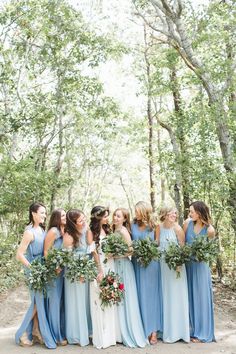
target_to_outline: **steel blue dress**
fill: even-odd
[[[32,318],[34,308],[35,303],[37,308],[37,313],[39,325],[39,329],[42,336],[44,342],[47,348],[52,349],[56,348],[56,344],[54,339],[51,333],[46,314],[45,305],[45,300],[44,296],[42,292],[34,291],[30,291],[31,303],[29,308],[20,327],[16,333],[15,338],[17,344],[20,344],[20,339],[25,331],[26,332],[29,340],[32,340],[33,321]],[[45,235],[45,232],[42,234],[37,233],[35,227],[30,226],[26,229],[33,233],[34,239],[29,245],[26,252],[26,256],[27,260],[31,263],[34,259],[43,257],[43,251]],[[26,276],[30,269],[26,268]]]
[[[115,270],[120,276],[124,284],[125,294],[124,298],[121,304],[118,305],[118,316],[121,333],[121,336],[123,344],[129,347],[145,347],[148,342],[145,336],[138,301],[137,290],[134,271],[133,266],[131,261],[128,257],[124,257],[126,258],[114,259],[115,265]]]
[[[192,261],[187,263],[186,267],[188,283],[189,305],[190,327],[190,336],[198,339],[203,342],[210,342],[215,341],[214,330],[213,298],[211,274],[210,269],[208,264],[204,262],[198,262]],[[191,244],[196,237],[200,237],[207,234],[207,226],[203,227],[199,234],[196,235],[194,231],[194,224],[192,220],[190,220],[187,228],[186,235],[186,243]]]
[[[51,332],[55,341],[58,343],[62,342],[65,338],[65,324],[64,301],[64,272],[62,271],[52,283],[48,285],[47,289],[46,306],[46,311]],[[53,248],[59,249],[62,247],[62,243],[63,239],[61,234],[59,230],[55,227],[53,229],[56,234],[56,238],[54,242]]]
[[[66,268],[65,271],[65,278],[64,282],[65,290],[65,326],[66,338],[69,344],[78,344],[81,346],[85,346],[89,344],[89,336],[91,333],[91,326],[89,286],[89,282],[70,282],[66,277]],[[80,240],[80,244],[73,250],[79,255],[86,255],[88,247],[86,240],[86,230],[84,230]]]
[[[139,304],[144,330],[145,335],[146,339],[152,332],[162,332],[163,325],[162,324],[162,296],[161,275],[160,262],[153,261],[145,268],[139,264],[133,256],[132,260],[135,274],[137,289]],[[154,231],[147,227],[143,230],[139,230],[138,224],[134,223],[131,226],[131,234],[133,240],[143,239],[147,237],[154,239]]]
[[[163,257],[161,260],[161,272],[163,296],[163,342],[173,343],[179,340],[183,340],[186,342],[190,341],[189,323],[188,304],[188,293],[186,272],[185,265],[182,265],[180,273],[180,278],[178,278],[175,270],[169,268]],[[178,243],[176,235],[173,228],[165,228],[160,224],[160,249],[163,251],[168,248],[170,243]]]

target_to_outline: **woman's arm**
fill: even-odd
[[[44,256],[47,257],[48,253],[48,252],[52,247],[56,238],[56,234],[55,229],[51,228],[48,232],[45,238],[44,245]]]
[[[34,239],[33,233],[28,230],[26,230],[23,235],[21,242],[17,250],[16,257],[17,260],[21,262],[24,266],[29,267],[30,267],[30,262],[26,259],[25,254],[29,245]]]
[[[210,226],[207,228],[207,234],[210,239],[213,239],[215,236],[215,230],[213,226],[212,225],[208,225]]]
[[[183,230],[185,234],[186,234],[186,233],[188,226],[189,223],[191,219],[189,218],[185,220],[183,224]]]
[[[154,233],[154,238],[156,242],[157,240],[158,246],[160,243],[160,225],[157,225]]]
[[[103,277],[103,273],[100,260],[99,254],[97,252],[96,247],[93,248],[95,249],[91,251],[91,253],[97,266],[98,272],[97,281],[99,282],[101,281]],[[93,235],[91,231],[92,230],[88,230],[86,236],[88,245],[92,245],[94,241],[93,240]]]
[[[63,238],[63,247],[66,248],[73,248],[74,244],[73,243],[73,239],[70,235],[66,233]]]
[[[179,245],[182,246],[185,244],[185,234],[183,230],[180,226],[181,225],[176,224],[174,227],[174,230],[176,234],[178,241]]]
[[[120,232],[123,237],[125,241],[128,245],[129,246],[131,246],[132,243],[131,236],[126,227],[123,226],[120,231]]]

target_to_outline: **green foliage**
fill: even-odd
[[[145,239],[134,240],[132,243],[133,251],[133,255],[136,259],[143,267],[147,267],[150,263],[150,262],[154,260],[156,261],[160,259],[161,255],[160,249],[159,248],[157,242],[152,240],[148,235]]]
[[[195,238],[191,246],[191,254],[194,261],[212,263],[216,258],[219,254],[219,246],[216,239],[208,239],[207,237],[201,236],[197,236],[199,237]]]
[[[170,243],[168,247],[164,252],[164,259],[170,269],[176,271],[176,275],[178,279],[181,275],[181,266],[190,261],[191,257],[191,248],[189,245],[185,245],[181,247],[177,244],[173,243]]]
[[[124,256],[128,254],[129,252],[129,247],[120,233],[113,233],[109,235],[102,241],[102,250],[105,254],[107,257],[111,256],[113,257],[118,256]],[[105,264],[107,261],[107,259],[105,259],[104,262]]]
[[[63,249],[59,249],[53,248],[51,249],[50,249],[46,258],[46,266],[48,270],[50,280],[55,278],[60,274],[59,272],[70,262],[72,250]]]
[[[49,276],[49,271],[47,268],[46,263],[44,257],[40,258],[37,258],[32,261],[29,268],[26,269],[26,283],[29,287],[31,290],[41,292],[46,295],[46,287],[48,282]]]
[[[65,273],[65,277],[72,283],[77,281],[78,282],[90,281],[94,280],[97,276],[97,269],[95,261],[88,256],[84,256],[73,253],[72,254],[72,258],[71,256],[69,262],[67,265]]]
[[[0,241],[0,293],[4,292],[13,287],[17,285],[23,279],[23,275],[20,271],[21,268],[19,264],[15,259],[16,245],[13,243],[11,237],[7,240],[1,238]]]

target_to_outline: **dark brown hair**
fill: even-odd
[[[56,227],[60,232],[61,230],[61,215],[64,210],[65,209],[59,208],[55,209],[54,209],[51,214],[49,222],[48,229],[49,231],[52,227]]]
[[[85,214],[81,211],[77,209],[70,209],[66,214],[66,219],[65,232],[69,234],[73,239],[73,245],[76,246],[78,245],[81,237],[81,233],[78,230],[76,224],[77,219],[82,215],[84,215]]]
[[[203,224],[207,225],[207,226],[211,224],[211,218],[209,209],[207,205],[202,201],[195,201],[190,204],[190,206],[192,206],[197,214],[198,214]]]
[[[111,231],[110,225],[109,224],[101,225],[100,223],[102,219],[105,215],[107,212],[109,216],[109,209],[105,207],[101,206],[94,206],[91,211],[90,224],[90,228],[92,232],[93,236],[93,240],[95,241],[96,245],[98,245],[100,240],[100,235],[102,227],[105,232],[107,236]]]
[[[46,209],[45,205],[39,202],[35,202],[31,204],[29,208],[29,221],[28,225],[32,224],[33,225],[34,225],[33,212],[36,213],[37,213],[38,209],[41,207],[45,208],[46,211]],[[40,222],[40,226],[45,230],[45,225],[41,223]]]

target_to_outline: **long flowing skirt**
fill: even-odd
[[[148,342],[145,336],[138,302],[137,289],[136,285],[135,276],[132,263],[128,258],[123,258],[121,259],[115,259],[115,270],[120,276],[124,284],[125,293],[124,298],[122,302],[118,307],[118,317],[121,331],[121,335],[123,344],[129,347],[145,347]]]
[[[177,278],[175,270],[170,270],[167,264],[163,261],[161,261],[162,288],[163,290],[163,341],[166,342],[171,343],[175,342],[179,340],[183,340],[186,342],[190,341],[189,321],[188,306],[188,295],[187,280],[185,266],[182,266],[180,278]]]
[[[190,333],[191,337],[197,338],[203,342],[210,342],[215,341],[214,330],[213,298],[212,287],[211,275],[209,265],[203,262],[189,262],[186,266],[187,275],[188,283],[189,307],[190,327]]]
[[[160,262],[152,261],[146,268],[142,266],[133,257],[132,262],[134,267],[137,289],[139,304],[145,335],[147,337],[153,332],[162,332],[163,327],[163,323],[162,319],[163,315],[162,302],[162,292],[161,273]]]
[[[34,306],[36,305],[39,325],[39,329],[46,347],[50,349],[56,349],[56,344],[51,332],[48,322],[46,314],[45,305],[45,299],[43,293],[36,291],[38,292],[30,291],[31,298],[31,302],[30,306],[27,311],[22,323],[20,327],[17,331],[15,335],[16,344],[20,344],[20,339],[25,332],[27,333],[28,339],[32,340],[33,320],[32,318],[34,310]]]
[[[85,346],[89,344],[89,336],[91,333],[91,319],[90,315],[89,292],[89,286],[88,282],[76,282],[72,283],[67,279],[65,277],[65,326],[66,338],[69,344],[80,344],[81,346]]]

